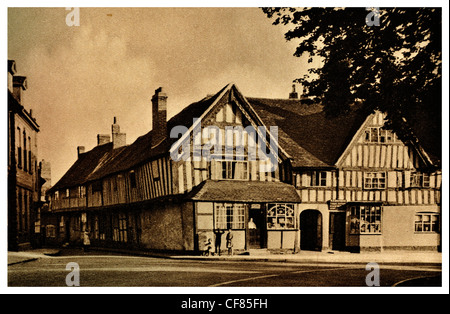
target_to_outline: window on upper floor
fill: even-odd
[[[219,160],[211,162],[211,167],[215,167],[214,172],[218,180],[249,180],[249,174],[248,163],[247,161],[231,160]],[[210,168],[211,172],[214,170]]]
[[[130,184],[131,188],[136,188],[137,186],[136,175],[134,171],[131,171],[129,175],[130,180]]]
[[[311,186],[319,186],[317,187],[323,186],[327,186],[327,172],[325,171],[312,171],[311,174]]]
[[[20,168],[22,168],[22,149],[21,134],[21,130],[18,126],[17,131],[18,133],[16,139],[16,143],[18,152],[17,157],[17,166]]]
[[[410,186],[413,187],[430,187],[430,176],[428,173],[412,172],[410,178]]]
[[[392,131],[383,129],[380,127],[370,127],[366,129],[365,134],[365,142],[370,143],[390,143],[395,142],[395,137]]]
[[[386,172],[365,172],[364,175],[364,189],[385,189],[386,187]]]

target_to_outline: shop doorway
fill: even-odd
[[[300,246],[301,250],[320,251],[322,250],[322,214],[317,210],[304,210],[300,215]]]
[[[249,249],[258,249],[267,247],[267,237],[266,216],[265,211],[263,206],[258,204],[252,204],[249,209],[249,217],[248,230],[249,238],[248,245]]]
[[[329,236],[330,242],[330,248],[333,250],[345,250],[345,221],[346,217],[345,212],[335,212],[330,214],[330,232]]]

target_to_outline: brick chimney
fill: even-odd
[[[289,99],[293,100],[298,99],[298,93],[296,91],[295,84],[293,84],[292,87],[292,91],[293,92],[289,93]]]
[[[120,127],[117,122],[117,118],[115,117],[114,116],[114,121],[111,128],[112,130],[112,135],[113,149],[121,147],[126,145],[126,133],[120,133]]]
[[[79,159],[80,155],[84,153],[85,151],[85,146],[78,146],[77,149],[77,155]]]
[[[110,143],[111,139],[110,135],[106,134],[97,134],[97,146],[103,145],[109,143]]]
[[[167,136],[168,133],[167,128],[167,94],[164,92],[162,87],[155,90],[155,93],[152,98],[152,147],[154,147],[161,143]]]
[[[19,103],[23,105],[22,102],[23,95],[23,91],[27,89],[27,81],[26,77],[22,76],[14,76],[13,79],[13,94]]]
[[[8,60],[8,89],[12,94],[13,92],[13,78],[17,71],[16,70],[16,65],[15,60]]]

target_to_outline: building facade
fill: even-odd
[[[39,130],[39,126],[32,114],[32,110],[24,108],[23,99],[23,93],[27,88],[27,81],[26,77],[16,75],[16,64],[14,60],[8,60],[8,179],[8,250],[16,250],[30,247],[34,244],[35,238],[35,223],[40,204],[40,170],[37,161],[37,137]]]
[[[229,84],[217,93],[192,104],[167,121],[167,96],[161,88],[156,90],[152,99],[153,129],[128,146],[115,118],[111,135],[98,135],[98,145],[86,153],[84,147],[78,147],[78,159],[63,177],[49,190],[50,212],[46,219],[47,239],[56,243],[80,243],[82,231],[89,230],[93,245],[124,248],[172,251],[201,252],[209,240],[213,243],[229,229],[233,232],[233,248],[240,252],[262,249],[275,251],[325,250],[377,251],[391,249],[439,250],[440,244],[440,189],[441,175],[439,159],[424,151],[419,141],[403,144],[392,131],[383,129],[384,115],[378,112],[365,114],[356,108],[343,118],[328,118],[320,105],[310,103],[293,92],[288,99],[245,98],[235,85]],[[221,249],[226,250],[226,241],[221,241]]]

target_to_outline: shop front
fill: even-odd
[[[207,181],[189,197],[194,202],[195,216],[195,232],[197,241],[196,246],[199,251],[204,250],[206,244],[211,243],[214,251],[218,251],[219,246],[221,251],[227,251],[226,234],[231,231],[233,236],[233,250],[239,252],[262,249],[279,250],[293,250],[299,246],[299,227],[297,203],[300,203],[300,199],[293,186],[278,182],[255,182],[247,181],[243,182],[229,181]]]

